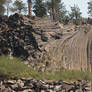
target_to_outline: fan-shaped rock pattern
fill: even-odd
[[[53,42],[46,46],[45,49],[47,51],[47,55],[45,59],[46,60],[48,56],[49,60],[47,60],[47,61],[52,69],[52,70],[54,69],[58,69],[63,68],[68,69],[83,70],[83,71],[87,70],[92,71],[92,31],[90,26],[80,26],[82,27],[78,27],[74,33],[72,35],[65,37],[64,38]]]

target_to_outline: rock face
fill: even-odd
[[[91,28],[92,29],[90,25],[89,26],[85,25],[87,26],[76,27],[72,25],[68,25],[66,26],[59,23],[51,20],[49,19],[38,19],[32,20],[36,22],[33,22],[28,18],[22,15],[16,14],[14,14],[7,19],[7,17],[5,20],[0,18],[0,54],[5,53],[3,54],[8,54],[8,53],[14,56],[23,58],[25,60],[29,63],[26,63],[34,67],[37,66],[37,68],[42,68],[46,70],[50,70],[49,69],[54,70],[61,69],[59,68],[74,69],[81,70],[86,71],[84,70],[92,71],[92,32]]]
[[[28,56],[33,53],[37,50],[38,50],[38,43],[37,43],[35,38],[32,33],[33,31],[34,33],[34,30],[31,25],[31,22],[28,20],[29,19],[21,15],[16,14],[14,15],[9,17],[7,21],[6,22],[6,23],[1,22],[3,23],[1,23],[2,27],[1,26],[0,41],[0,51],[1,55],[2,53],[6,54],[4,53],[10,53],[8,52],[12,53],[13,56],[22,57],[23,59],[27,59]]]
[[[42,46],[44,51],[42,53],[40,57],[42,57],[38,60],[43,62],[43,65],[44,69],[49,70],[49,69],[51,70],[55,70],[63,68],[67,69],[71,69],[72,71],[72,69],[84,71],[87,70],[91,72],[92,70],[92,53],[91,53],[92,48],[92,44],[91,42],[92,38],[91,34],[92,36],[92,29],[91,25],[85,25],[77,26],[69,25],[65,26],[58,24],[60,23],[53,22],[50,20],[45,20],[43,21],[39,20],[33,27],[35,30],[35,26],[39,29],[42,30],[43,34],[48,38],[48,40],[45,45],[40,45]],[[38,44],[40,44],[39,42]]]
[[[62,39],[60,39],[57,41],[52,42],[51,44],[46,46],[47,55],[46,59],[47,57],[49,58],[50,68],[55,69],[62,68],[60,67],[67,69],[74,69],[85,71],[85,70],[92,71],[92,35],[91,37],[92,33],[92,29],[91,31],[92,28],[88,26],[89,27],[84,27],[84,26],[82,27],[77,29],[72,35],[65,37]]]
[[[41,53],[41,57],[40,61],[44,62],[44,65],[42,66],[46,66],[45,69],[47,70],[51,69],[49,70],[55,70],[63,68],[67,69],[71,69],[72,71],[72,69],[84,71],[87,70],[91,72],[92,70],[92,41],[91,43],[92,37],[92,29],[91,25],[86,25],[76,26],[70,25],[64,26],[54,22],[51,22],[51,20],[47,21],[49,20],[44,20],[42,23],[41,20],[38,22],[37,23],[38,27],[43,30],[42,32],[44,33],[47,38],[48,36],[48,40],[46,45],[45,43],[44,47],[43,45],[44,51],[42,55]]]
[[[0,54],[10,54],[14,56],[23,58],[24,60],[33,61],[33,62],[31,63],[35,63],[34,61],[37,61],[41,55],[44,50],[44,46],[49,43],[49,42],[53,40],[60,39],[60,36],[63,34],[58,34],[62,32],[61,31],[57,23],[58,22],[51,22],[51,20],[46,19],[43,25],[43,19],[42,21],[38,20],[37,21],[35,24],[28,18],[22,15],[18,14],[13,14],[15,15],[11,15],[8,19],[0,18],[1,23],[0,21]],[[46,25],[49,21],[50,22],[50,26]],[[43,26],[45,27],[41,29],[41,26]],[[58,31],[56,32],[55,30],[57,29]],[[55,26],[54,29],[53,26],[54,26]],[[53,31],[51,29],[53,28]],[[44,29],[46,30],[41,30]]]
[[[2,81],[1,79],[0,84],[0,92],[91,92],[91,87],[90,83],[87,83],[89,82],[79,80],[77,83],[77,81],[75,82],[65,82],[61,81],[53,82],[48,82],[50,81],[46,82],[41,80],[37,81],[39,80],[29,79],[11,79],[13,80],[9,80],[5,81],[6,80]]]

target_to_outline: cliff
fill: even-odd
[[[26,61],[24,62],[35,68],[37,68],[45,70],[49,70],[49,69],[53,71],[59,69],[65,68],[66,69],[71,69],[86,71],[86,70],[91,71],[92,71],[92,51],[91,53],[92,47],[92,41],[91,43],[92,37],[92,30],[91,25],[86,25],[76,26],[71,24],[69,25],[63,25],[58,22],[54,21],[51,20],[47,18],[43,19],[38,18],[33,20],[31,20],[25,16],[17,14],[15,14],[6,19],[1,19],[0,26],[0,53],[13,55],[13,56],[17,57],[21,57],[21,58]]]

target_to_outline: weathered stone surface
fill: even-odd
[[[24,59],[25,60],[26,60],[28,56],[35,52],[35,50],[36,50],[40,49],[38,47],[38,43],[37,43],[35,38],[32,33],[34,30],[32,27],[31,23],[30,25],[30,20],[27,18],[21,15],[17,14],[14,15],[9,17],[7,21],[4,23],[0,23],[1,26],[0,27],[1,32],[0,35],[0,54],[4,53],[5,54],[10,53],[14,56],[20,57]]]
[[[43,71],[50,69],[54,71],[55,70],[62,68],[71,69],[75,69],[85,71],[85,70],[92,71],[92,50],[92,29],[90,25],[83,26],[65,25],[60,26],[60,23],[52,21],[52,20],[46,18],[46,19],[33,20],[36,22],[32,24],[32,20],[22,15],[18,14],[13,14],[15,15],[11,15],[7,20],[0,22],[0,54],[9,54],[13,56],[20,57],[26,61],[25,64],[27,64],[32,67],[41,69]],[[36,66],[38,67],[35,67]]]
[[[89,85],[88,84],[86,81],[82,81],[78,84],[77,82],[72,83],[74,82],[63,82],[62,80],[61,84],[59,81],[55,82],[51,81],[53,82],[46,82],[41,80],[37,81],[39,80],[29,79],[14,79],[12,80],[6,81],[2,81],[2,83],[4,84],[0,85],[0,92],[91,92],[91,86]],[[20,84],[20,82],[23,83],[25,84],[23,85],[24,84]],[[20,85],[19,87],[19,83]],[[84,86],[85,85],[87,86]]]
[[[86,71],[84,70],[92,71],[91,68],[92,70],[92,47],[91,49],[92,45],[92,30],[90,29],[92,29],[89,25],[88,28],[84,26],[82,27],[79,28],[79,29],[69,36],[69,34],[66,38],[65,36],[64,38],[57,41],[51,42],[53,43],[47,44],[45,47],[46,52],[47,50],[47,56],[45,55],[46,56],[42,55],[45,57],[44,61],[48,58],[49,58],[48,63],[49,63],[49,67],[53,70],[53,69],[57,69],[61,68],[61,67],[66,69],[70,69],[73,70],[71,69]],[[84,32],[87,31],[87,33]]]

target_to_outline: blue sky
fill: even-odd
[[[90,0],[62,0],[62,3],[63,1],[65,5],[67,10],[70,11],[70,7],[74,5],[75,4],[77,4],[81,10],[83,18],[84,17],[88,17],[87,11],[88,13],[87,6],[88,8],[87,2]],[[23,0],[23,2],[27,2],[27,0]]]

